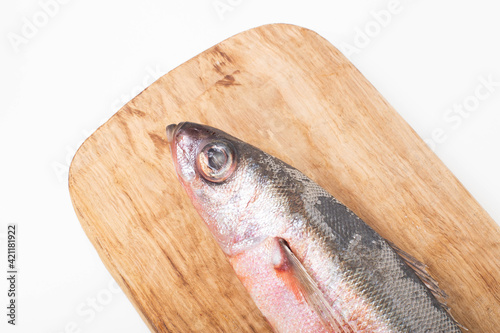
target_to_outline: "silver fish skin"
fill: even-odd
[[[238,276],[261,311],[277,332],[396,332],[437,333],[461,332],[459,326],[405,261],[384,239],[350,210],[300,171],[255,147],[217,129],[208,126],[186,122],[167,126],[167,133],[178,178],[188,194],[194,206],[227,256]]]

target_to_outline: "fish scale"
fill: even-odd
[[[404,259],[379,235],[349,209],[298,170],[261,150],[217,129],[192,123],[169,125],[167,132],[178,177],[197,210],[228,257],[236,273],[262,312],[278,332],[460,332],[460,328]],[[208,161],[212,157],[202,155],[206,147],[217,150],[218,161]],[[216,166],[208,169],[199,163]]]

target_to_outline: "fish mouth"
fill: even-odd
[[[182,122],[178,124],[171,124],[166,127],[166,131],[167,139],[168,143],[173,144],[174,144],[175,138],[179,130],[186,122]]]
[[[176,137],[179,129],[184,123],[182,122],[178,124],[171,124],[166,127],[166,131],[167,141],[170,147],[170,149],[175,168],[177,169],[177,147],[176,149],[177,142]]]
[[[196,150],[198,139],[196,135],[198,131],[194,125],[196,124],[188,122],[183,122],[176,124],[171,124],[166,127],[166,134],[172,157],[177,175],[181,183],[188,182],[194,178],[195,174],[193,155]]]

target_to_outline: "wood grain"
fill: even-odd
[[[71,165],[69,186],[74,207],[83,228],[105,264],[153,332],[266,332],[270,328],[238,280],[177,181],[165,135],[165,125],[186,121],[204,123],[224,130],[280,158],[308,175],[353,210],[383,236],[428,265],[430,272],[450,297],[448,302],[454,316],[472,332],[495,332],[500,326],[500,232],[498,226],[411,128],[343,55],[327,41],[310,30],[290,25],[267,25],[241,33],[220,43],[163,76],[120,110],[81,145]]]

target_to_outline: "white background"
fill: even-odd
[[[420,0],[278,1],[249,0],[191,1],[72,0],[2,1],[0,7],[0,154],[0,268],[0,332],[146,332],[147,328],[126,298],[116,287],[80,226],[72,207],[67,186],[67,172],[72,156],[83,140],[123,105],[157,78],[211,46],[241,31],[267,23],[291,23],[312,29],[340,48],[357,67],[407,121],[433,148],[437,154],[495,220],[500,222],[500,130],[500,33],[499,4],[495,1]],[[19,240],[18,325],[14,328],[6,324],[6,231],[6,223],[17,223]],[[453,106],[465,104],[462,114],[455,113]],[[490,80],[495,84],[485,85],[483,80]]]

